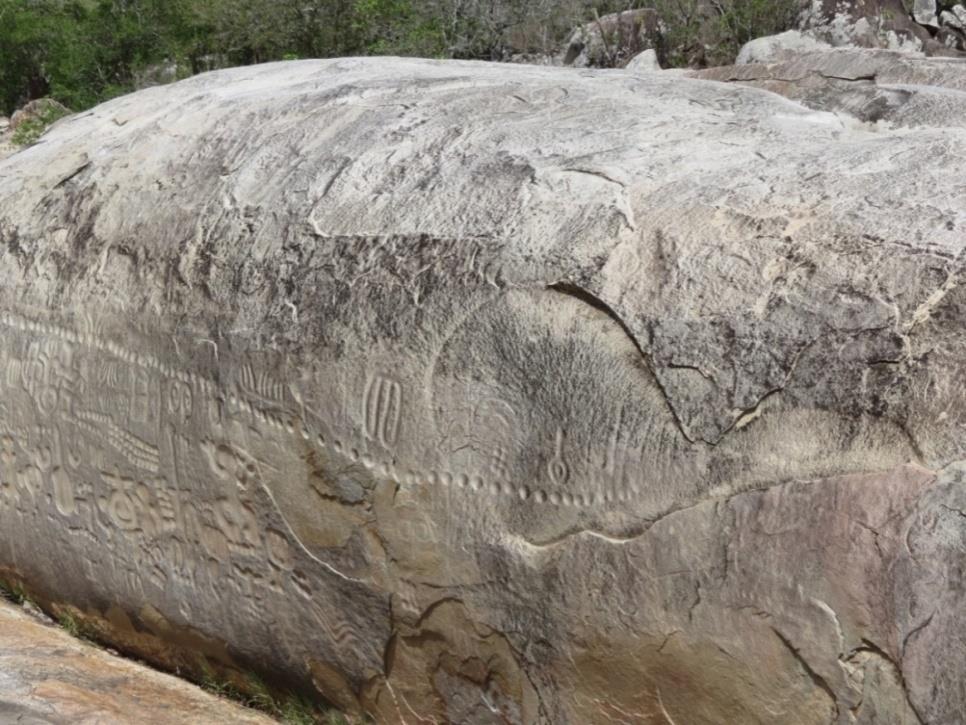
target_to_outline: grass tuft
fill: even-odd
[[[28,146],[37,142],[50,125],[71,112],[57,105],[49,105],[42,108],[37,116],[29,118],[18,125],[11,138],[14,144],[20,146]]]
[[[275,717],[287,725],[349,725],[349,721],[338,711],[320,709],[306,698],[292,693],[279,693],[273,690],[255,673],[246,673],[240,685],[217,673],[206,660],[201,660],[199,666],[200,678],[199,683],[202,688],[217,696],[232,700]]]
[[[22,585],[18,583],[10,583],[6,581],[0,580],[0,598],[4,599],[17,605],[22,605],[28,599]]]

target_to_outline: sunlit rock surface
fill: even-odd
[[[196,725],[267,725],[276,721],[204,692],[180,680],[110,654],[78,640],[61,630],[39,622],[17,607],[0,599],[0,722],[24,725],[96,725],[102,723],[121,724],[182,725],[187,722]]]
[[[18,149],[12,142],[13,132],[10,125],[10,121],[7,117],[0,116],[0,161],[13,153]]]
[[[379,722],[949,723],[966,709],[966,600],[962,599],[966,495],[958,462],[966,459],[966,287],[959,286],[966,235],[965,130],[959,124],[889,126],[811,109],[762,90],[681,76],[394,59],[291,62],[219,72],[119,99],[56,125],[38,144],[0,163],[0,564],[44,601],[73,603],[118,641],[170,666],[188,667],[199,651],[221,667],[253,667],[309,685],[349,713],[371,713]]]
[[[886,126],[913,128],[926,126],[935,128],[966,127],[966,58],[917,58],[901,53],[883,50],[837,49],[799,51],[786,48],[777,50],[770,57],[764,52],[757,61],[751,53],[747,63],[693,71],[693,77],[739,83],[764,89],[798,101],[813,109],[843,114],[871,123],[883,121]]]

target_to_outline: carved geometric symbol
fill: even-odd
[[[246,392],[268,400],[283,401],[285,396],[285,389],[283,384],[274,379],[267,373],[257,373],[251,364],[242,367],[240,385]]]
[[[177,380],[171,380],[169,384],[167,400],[169,412],[173,415],[188,419],[192,416],[193,408],[193,393],[191,387],[185,383]]]
[[[370,378],[365,392],[364,403],[364,416],[365,434],[369,439],[376,440],[384,446],[392,446],[396,440],[400,420],[402,391],[400,383],[385,376],[378,375]]]
[[[553,459],[548,463],[548,473],[552,482],[558,485],[566,483],[569,477],[569,468],[563,457],[564,431],[559,427],[556,434],[555,447],[555,454]]]
[[[490,469],[495,475],[501,479],[505,479],[508,474],[508,468],[507,453],[505,449],[501,447],[495,447],[491,453],[490,462]]]

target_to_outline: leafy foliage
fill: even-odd
[[[789,27],[794,0],[0,0],[0,113],[8,114],[30,99],[49,96],[78,111],[158,79],[167,80],[221,67],[286,59],[385,54],[500,60],[515,54],[553,53],[576,26],[592,20],[595,15],[645,6],[655,7],[665,22],[668,38],[666,60],[674,66],[705,61],[705,54],[728,58],[748,39]],[[708,34],[708,18],[717,31]]]
[[[35,143],[49,126],[61,118],[69,114],[68,110],[59,105],[50,104],[43,106],[37,115],[31,117],[19,124],[14,132],[11,140],[15,145],[26,146]]]

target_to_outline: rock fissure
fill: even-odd
[[[960,67],[866,50],[820,52],[813,47],[768,69],[776,79],[724,84],[708,81],[762,70],[600,72],[477,63],[366,59],[291,62],[206,74],[64,120],[29,151],[0,161],[0,567],[16,566],[31,587],[85,611],[109,611],[115,638],[129,650],[165,659],[188,626],[204,651],[265,672],[315,685],[320,697],[382,721],[563,725],[638,717],[692,723],[825,721],[833,706],[884,722],[912,722],[907,699],[925,722],[946,722],[966,707],[957,678],[966,668],[960,637],[964,520],[955,461],[966,459],[962,430],[966,348],[959,274],[962,159],[966,130]],[[858,638],[902,642],[901,676],[877,653],[843,653]]]
[[[827,695],[832,704],[834,715],[831,722],[838,720],[840,710],[837,696],[826,680],[821,675],[817,673],[801,654],[800,649],[794,646],[789,639],[776,628],[772,626],[772,631],[799,664],[804,672],[813,683],[817,687]]]

